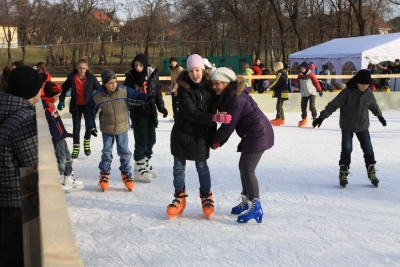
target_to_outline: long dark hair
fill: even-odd
[[[4,91],[3,92],[8,88],[7,82],[7,78],[10,72],[14,69],[14,65],[10,64],[7,64],[3,69],[0,80],[0,91]]]

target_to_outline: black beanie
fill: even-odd
[[[309,66],[307,62],[305,61],[303,61],[300,66],[300,67],[304,67],[306,69],[305,73],[307,73],[309,70]]]
[[[29,99],[35,97],[38,93],[41,88],[43,81],[42,77],[38,74],[36,70],[28,66],[20,66],[22,67],[15,68],[11,71],[7,79],[8,88],[6,92],[15,96],[21,97],[25,99]]]
[[[110,69],[105,69],[101,72],[101,76],[102,84],[104,85],[111,79],[117,79],[117,78],[114,72]]]
[[[175,57],[171,57],[169,61],[170,64],[172,61],[178,62],[178,59]]]
[[[369,70],[367,70],[363,69],[363,70],[358,71],[356,75],[353,78],[354,82],[360,84],[370,84],[371,80],[371,75]]]
[[[61,93],[62,91],[61,87],[58,85],[50,81],[45,84],[44,91],[44,95],[48,97],[52,97],[56,95]]]
[[[144,71],[145,69],[147,73],[148,62],[146,56],[143,54],[140,53],[136,55],[134,59],[133,59],[131,63],[131,66],[134,70],[134,62],[137,61],[141,62],[143,64],[144,68]]]

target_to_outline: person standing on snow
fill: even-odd
[[[257,178],[255,175],[255,170],[264,152],[269,149],[274,145],[274,133],[271,125],[268,119],[259,108],[257,104],[249,94],[251,89],[247,87],[245,78],[241,76],[237,77],[233,71],[224,67],[219,67],[211,76],[212,88],[215,92],[217,96],[214,108],[214,112],[226,112],[232,115],[232,121],[228,124],[224,124],[217,130],[212,139],[213,150],[225,144],[231,135],[235,130],[241,139],[237,151],[241,153],[239,164],[239,168],[242,187],[242,201],[236,206],[232,208],[231,214],[239,215],[237,221],[239,223],[245,223],[254,218],[258,224],[262,222],[263,213],[260,200],[259,187]]]
[[[302,115],[301,113],[302,120],[298,124],[299,127],[305,127],[307,124],[307,105],[309,101],[309,108],[311,112],[313,120],[318,116],[315,106],[315,101],[317,91],[322,98],[323,93],[319,83],[314,73],[310,69],[309,71],[308,63],[304,61],[300,66],[300,72],[297,79],[296,83],[298,84],[302,99],[301,100],[301,107]]]
[[[187,60],[187,70],[183,70],[178,77],[177,81],[179,85],[177,98],[178,100],[178,111],[175,117],[175,122],[171,132],[171,153],[174,157],[174,161],[173,174],[174,178],[173,183],[175,190],[173,202],[167,208],[167,213],[169,218],[173,218],[182,214],[186,206],[185,167],[186,169],[186,160],[195,161],[195,164],[200,184],[200,197],[202,204],[202,211],[208,219],[214,211],[214,203],[211,190],[211,178],[207,160],[209,157],[211,139],[216,129],[216,122],[229,123],[231,118],[230,114],[213,114],[213,105],[215,98],[215,94],[209,85],[209,79],[210,75],[205,69],[202,57],[196,54],[192,54]]]
[[[270,121],[271,125],[279,126],[284,125],[285,118],[284,113],[283,106],[283,102],[288,99],[288,78],[282,62],[278,62],[274,64],[274,70],[276,74],[276,78],[274,82],[273,83],[269,85],[269,89],[274,91],[273,95],[274,96],[272,97],[277,98],[276,109],[276,118]]]
[[[379,180],[376,176],[375,164],[376,164],[374,153],[368,128],[370,127],[369,118],[369,110],[377,117],[383,126],[387,125],[373,93],[369,88],[371,81],[371,73],[367,70],[360,70],[353,78],[348,81],[345,88],[327,105],[318,118],[313,121],[313,127],[320,127],[324,119],[327,118],[340,107],[340,119],[339,124],[342,132],[341,153],[339,163],[340,168],[339,173],[339,178],[340,186],[345,187],[348,183],[347,177],[349,173],[352,149],[352,140],[355,133],[359,141],[364,154],[364,158],[368,177],[370,181],[374,186],[378,186]]]

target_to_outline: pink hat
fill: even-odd
[[[203,62],[203,58],[197,54],[193,54],[189,56],[187,60],[187,68],[188,70],[192,68],[196,68],[205,69],[204,63]]]
[[[309,69],[314,70],[315,70],[316,67],[315,66],[312,62],[309,66]]]

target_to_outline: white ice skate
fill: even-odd
[[[137,161],[135,163],[134,180],[138,182],[149,183],[151,182],[152,178],[152,176],[146,168],[146,163],[145,159],[141,159],[143,160]]]
[[[74,191],[79,190],[84,188],[84,183],[81,181],[76,181],[73,177],[73,173],[72,171],[71,175],[64,175],[64,179],[62,185],[68,188],[68,193]],[[63,186],[64,191],[65,193],[65,190]]]
[[[158,171],[155,169],[150,165],[149,166],[149,162],[150,158],[145,157],[144,160],[145,158],[146,163],[145,167],[148,172],[152,175],[152,178],[156,178],[158,174]]]

